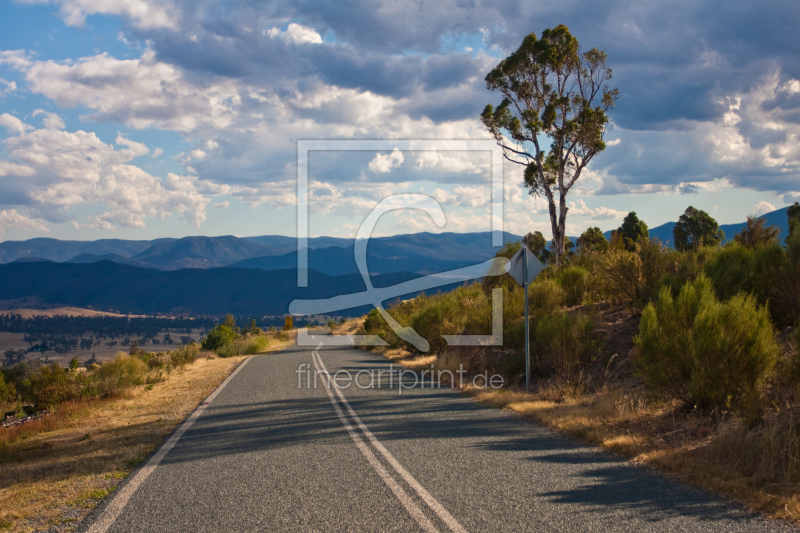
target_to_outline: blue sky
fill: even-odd
[[[42,237],[69,239],[177,237],[187,235],[296,234],[296,140],[303,139],[489,139],[478,118],[484,106],[501,100],[485,89],[484,76],[529,33],[566,23],[584,47],[606,50],[620,96],[607,133],[608,149],[596,158],[569,197],[568,234],[576,235],[589,226],[614,229],[632,209],[652,227],[677,218],[689,204],[707,211],[724,224],[800,201],[800,47],[795,36],[800,7],[795,1],[762,3],[590,1],[520,3],[488,2],[331,1],[250,3],[221,0],[97,0],[11,1],[0,4],[0,240]],[[423,192],[441,201],[449,222],[440,230],[420,213],[398,212],[384,217],[376,230],[382,234],[428,231],[489,231],[489,168],[485,153],[412,152],[316,153],[310,157],[311,234],[350,237],[378,200],[397,192]],[[505,166],[505,228],[519,234],[538,229],[550,237],[546,202],[526,195],[519,168]]]

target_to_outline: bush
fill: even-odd
[[[777,245],[759,248],[755,253],[753,269],[753,283],[754,291],[762,303],[768,302],[770,313],[775,324],[781,328],[795,324],[800,318],[800,231],[787,238],[786,247]]]
[[[16,398],[17,394],[13,383],[6,383],[3,373],[0,373],[0,405],[7,404],[13,402]]]
[[[49,366],[44,366],[31,376],[30,381],[30,394],[34,403],[37,408],[49,408],[65,401],[71,400],[79,397],[79,389],[76,381],[71,374],[63,369],[57,363],[53,363]]]
[[[530,313],[535,316],[553,313],[560,309],[565,299],[565,293],[560,284],[551,279],[541,281],[537,281],[529,286],[529,301]]]
[[[237,339],[232,342],[227,344],[217,351],[221,357],[229,357],[243,355],[252,355],[261,352],[268,346],[269,340],[263,336],[259,336],[255,337]]]
[[[148,370],[147,364],[138,357],[131,356],[123,352],[119,352],[113,360],[103,363],[94,373],[92,378],[96,383],[99,389],[100,393],[106,396],[111,396],[117,394],[127,388],[141,384]]]
[[[599,257],[596,269],[596,282],[603,296],[610,299],[621,299],[629,301],[634,308],[640,309],[657,295],[664,276],[676,274],[677,253],[669,250],[656,239],[634,243],[634,251],[617,248]]]
[[[752,278],[753,274],[754,250],[734,242],[727,245],[720,250],[704,265],[704,270],[707,276],[713,281],[717,294],[720,299],[726,300],[742,291],[749,293],[753,291],[753,283]]]
[[[583,314],[570,314],[563,312],[559,312],[538,318],[532,326],[531,353],[536,356],[536,363],[540,370],[551,371],[561,378],[569,382],[574,382],[578,377],[580,368],[591,363],[599,352],[601,342],[596,335],[594,322],[587,316]]]
[[[169,354],[170,362],[177,367],[181,367],[192,363],[196,360],[200,350],[200,347],[194,342],[190,343],[170,352]]]
[[[746,409],[754,406],[760,395],[760,386],[780,353],[766,309],[758,307],[755,299],[741,293],[722,303],[716,298],[710,280],[702,274],[694,281],[686,284],[675,299],[667,287],[661,290],[657,303],[648,305],[643,312],[639,334],[634,340],[641,350],[635,362],[637,374],[646,385],[703,410]]]
[[[565,298],[564,302],[566,306],[570,307],[582,304],[586,290],[589,275],[588,271],[580,267],[575,266],[571,266],[562,270],[558,276],[558,282],[563,290]]]
[[[236,335],[232,328],[224,324],[221,324],[214,327],[208,334],[206,338],[202,341],[201,345],[204,350],[217,351],[235,339]]]

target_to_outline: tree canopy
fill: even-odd
[[[734,236],[734,240],[742,245],[753,249],[778,243],[778,236],[781,229],[773,225],[765,226],[766,220],[748,216],[745,228],[738,234]]]
[[[643,221],[639,219],[635,211],[628,213],[624,219],[622,224],[616,231],[617,236],[621,241],[626,249],[633,250],[637,242],[646,241],[649,237],[649,232],[647,224]]]
[[[537,258],[544,263],[546,263],[550,257],[550,252],[547,248],[547,242],[542,233],[538,231],[530,233],[523,237],[522,241]]]
[[[577,241],[578,246],[582,252],[603,252],[607,250],[610,244],[599,227],[591,227],[584,231]]]
[[[701,246],[715,246],[720,244],[725,238],[724,232],[720,230],[717,221],[706,212],[689,206],[681,216],[673,229],[674,244],[676,249],[680,251],[685,251],[695,249]]]
[[[502,148],[506,159],[524,167],[525,183],[531,195],[543,195],[548,199],[555,260],[558,265],[565,249],[566,199],[568,193],[592,158],[606,147],[603,138],[608,120],[606,112],[614,106],[619,93],[608,85],[613,73],[606,65],[606,53],[594,48],[582,54],[577,40],[565,25],[545,30],[539,39],[534,33],[527,35],[518,49],[495,67],[486,77],[487,88],[505,96],[498,106],[487,105],[481,116],[483,122]],[[549,141],[549,151],[543,149]]]

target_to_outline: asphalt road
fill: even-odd
[[[207,405],[203,405],[170,439],[167,444],[86,519],[80,529],[96,532],[357,531],[797,531],[789,526],[751,514],[740,506],[620,460],[604,452],[580,444],[500,410],[487,408],[446,388],[415,387],[407,375],[400,391],[396,375],[380,374],[390,368],[385,358],[353,348],[321,348],[293,346],[283,352],[250,358]],[[375,377],[373,388],[328,389],[321,373],[315,389],[311,373],[315,370],[361,372],[362,386]]]

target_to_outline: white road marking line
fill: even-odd
[[[424,531],[434,533],[439,531],[425,515],[406,492],[385,469],[349,422],[332,392],[328,386],[323,386],[341,422],[358,448],[381,478]],[[329,380],[330,376],[321,361],[315,350],[312,354],[312,361],[319,372],[327,375]]]
[[[354,411],[341,390],[334,384],[333,388],[348,412],[369,441],[387,461],[392,467],[417,493],[425,502],[447,525],[453,532],[460,533],[467,533],[463,527],[394,457],[372,433],[366,426]],[[321,359],[319,353],[315,350],[312,355],[315,355],[324,372],[329,375],[327,369]],[[317,351],[322,346],[322,342],[317,348]]]
[[[183,435],[193,424],[206,408],[248,362],[252,358],[247,358],[212,392],[158,451],[113,498],[92,526],[88,529],[87,533],[105,533],[115,521],[135,492],[144,482]]]

